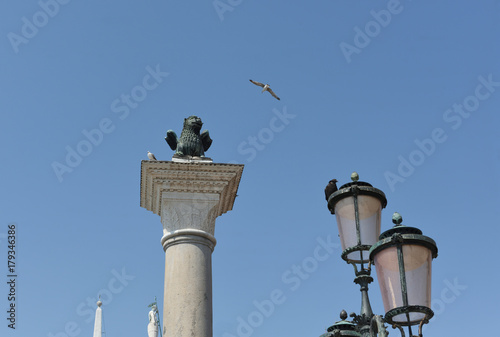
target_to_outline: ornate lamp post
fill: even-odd
[[[385,194],[368,183],[360,181],[356,172],[351,175],[353,182],[345,184],[327,198],[329,211],[336,216],[343,251],[340,257],[354,267],[355,275],[354,282],[360,286],[361,296],[361,310],[359,315],[352,313],[353,322],[346,321],[347,315],[344,310],[341,314],[342,320],[333,325],[321,337],[359,336],[363,337],[388,336],[384,323],[391,324],[393,328],[398,328],[403,337],[405,337],[403,327],[408,327],[409,336],[413,337],[412,326],[419,325],[419,336],[422,337],[422,325],[428,322],[433,315],[430,305],[431,297],[431,260],[437,256],[437,246],[433,240],[423,235],[419,229],[401,225],[402,218],[398,213],[394,213],[393,220],[395,227],[380,235],[381,211],[387,204]],[[373,280],[371,273],[371,264],[375,265],[386,313],[384,317],[373,314],[368,295],[368,286]]]

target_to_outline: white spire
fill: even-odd
[[[100,296],[99,295],[99,299],[97,302],[97,306],[95,318],[94,332],[93,337],[102,337],[102,311],[101,307],[102,303],[100,300]]]

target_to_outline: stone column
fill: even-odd
[[[163,337],[212,337],[212,288],[211,255],[216,244],[214,234],[216,217],[232,209],[244,165],[188,162],[183,163],[166,161],[141,161],[141,206],[161,216],[163,231],[161,242],[165,252],[165,277],[163,319]]]

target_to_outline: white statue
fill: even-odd
[[[150,310],[148,315],[149,319],[148,330],[148,337],[157,337],[158,335],[158,329],[159,323],[157,319],[157,315],[158,311],[156,305],[153,304],[151,310]]]

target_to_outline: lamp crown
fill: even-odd
[[[359,180],[359,174],[357,172],[353,172],[351,175],[351,179],[354,183],[355,182]]]

